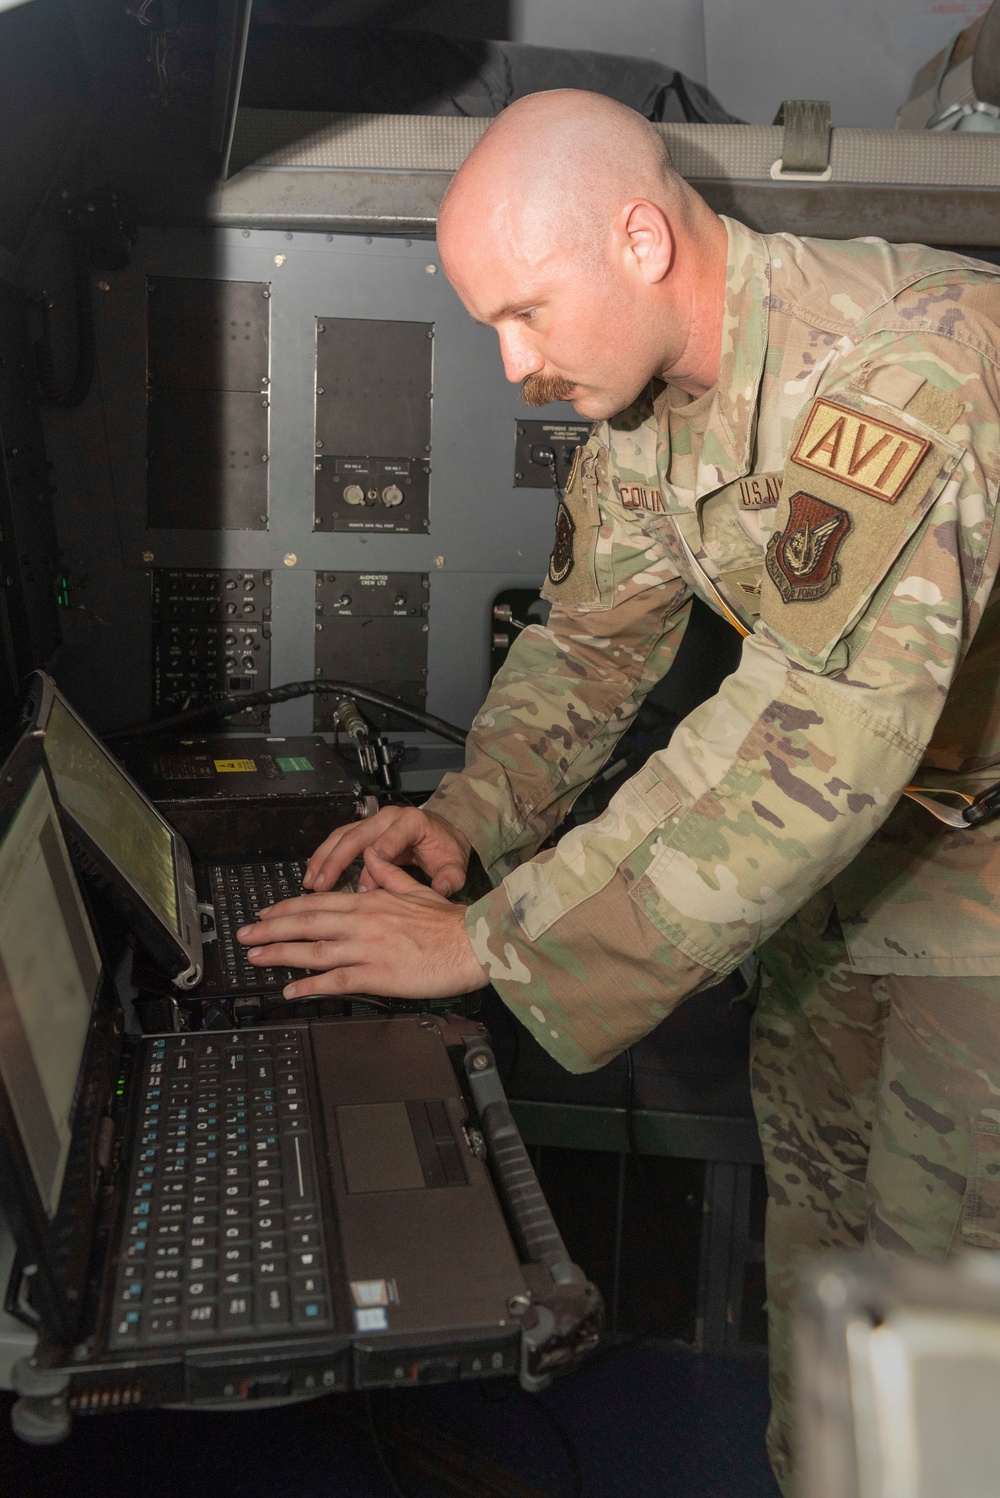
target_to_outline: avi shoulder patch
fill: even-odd
[[[893,504],[899,499],[931,446],[930,440],[888,424],[874,415],[821,398],[815,401],[792,456],[793,463],[886,503]]]
[[[936,436],[886,420],[884,405],[852,391],[839,400],[816,398],[805,415],[785,470],[781,498],[774,513],[775,529],[767,544],[759,617],[793,658],[814,671],[834,670],[834,647],[851,630],[937,498],[961,456],[962,448]]]

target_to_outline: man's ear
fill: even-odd
[[[670,222],[661,208],[649,199],[632,199],[622,207],[615,228],[621,251],[627,266],[648,284],[653,285],[664,279],[672,266],[675,250],[675,240]]]

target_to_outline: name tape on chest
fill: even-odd
[[[635,510],[641,509],[647,512],[661,514],[666,512],[659,490],[638,484],[626,484],[616,477],[613,481],[615,491],[624,508]]]
[[[828,400],[817,399],[791,458],[794,463],[889,504],[895,504],[930,447],[930,441]]]

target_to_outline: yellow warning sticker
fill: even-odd
[[[214,759],[214,766],[217,773],[252,773],[256,771],[256,762],[252,759]]]
[[[928,441],[826,399],[818,399],[814,404],[792,457],[793,462],[890,504],[896,502],[931,445]]]

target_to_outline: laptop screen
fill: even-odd
[[[55,694],[46,728],[45,749],[60,803],[96,847],[107,857],[142,897],[164,925],[177,934],[180,930],[172,831],[142,797],[107,752]]]
[[[56,1213],[70,1146],[77,1081],[102,967],[45,776],[38,769],[0,844],[0,1070],[43,1206],[50,1218]]]

